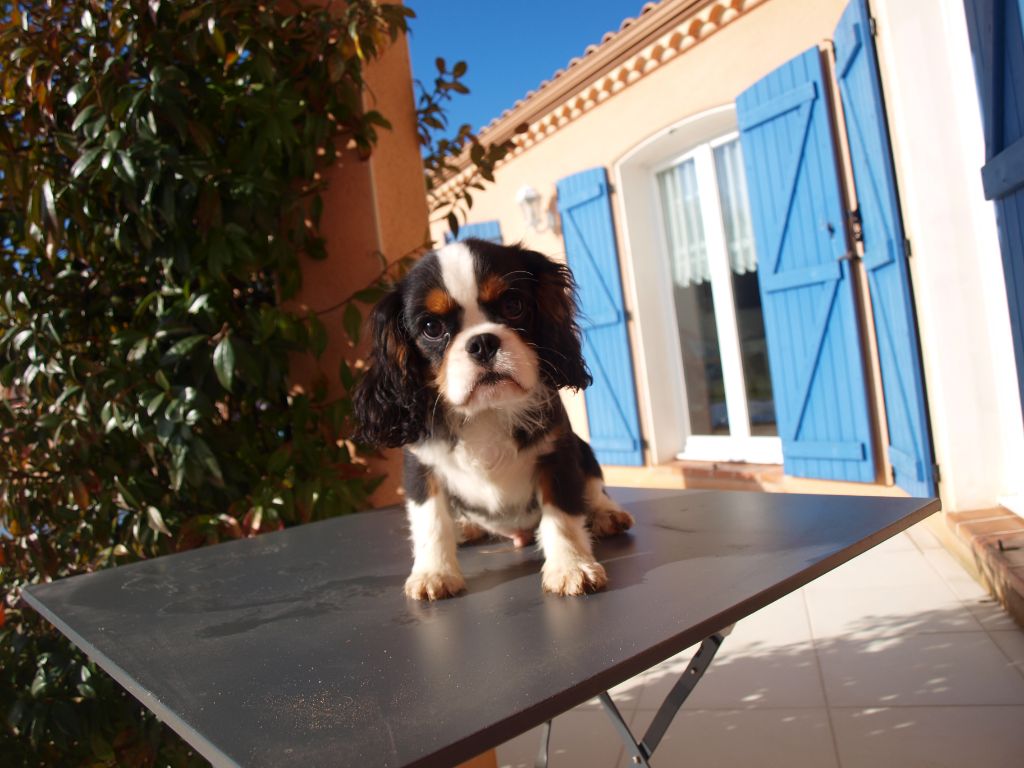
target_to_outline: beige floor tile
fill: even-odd
[[[828,703],[834,707],[851,707],[963,705],[1024,705],[1024,682],[1005,655],[984,631],[911,635],[855,641],[851,640],[825,641],[817,644]]]
[[[679,653],[662,663],[657,665],[628,683],[639,682],[644,685],[651,678],[661,677],[666,675],[671,676],[681,674],[685,669],[693,656],[700,647],[695,645]]]
[[[854,639],[934,632],[981,631],[981,625],[959,599],[943,584],[903,586],[808,590],[806,596],[807,607],[814,638],[819,639],[845,638]]]
[[[677,677],[686,667],[691,657],[698,650],[696,645],[637,676],[626,681],[610,689],[609,693],[617,708],[626,715],[631,715],[638,705],[644,688],[650,679],[666,676]],[[580,704],[579,709],[590,710],[603,710],[603,706],[597,697]]]
[[[802,589],[784,597],[737,623],[732,632],[726,638],[721,652],[752,651],[767,646],[789,645],[809,641],[812,636]]]
[[[842,768],[1019,768],[1024,761],[1024,707],[896,707],[864,710],[833,709],[832,722]]]
[[[942,585],[942,579],[928,563],[920,552],[915,549],[904,551],[881,551],[876,548],[865,553],[824,575],[807,586],[807,590],[878,587]]]
[[[823,707],[825,703],[814,648],[811,643],[766,646],[755,652],[728,652],[725,644],[685,705],[687,709],[738,709],[776,707]],[[675,668],[663,667],[660,672],[648,675],[637,708],[643,710],[656,710],[675,684],[686,665],[680,664]]]
[[[906,534],[921,551],[937,549],[942,550],[943,546],[940,540],[932,531],[926,519],[906,530]]]
[[[762,768],[830,768],[837,765],[833,741],[826,712],[822,709],[766,709],[762,710],[728,711],[685,710],[678,715],[653,755],[650,763],[654,766],[701,766],[707,768],[736,768],[743,766]],[[653,718],[653,712],[638,711],[631,726],[636,734],[642,735]]]
[[[991,631],[989,635],[1020,673],[1024,676],[1024,630],[1018,629]]]
[[[929,549],[923,553],[926,560],[981,625],[985,629],[990,631],[1015,630],[1020,628],[993,596],[967,572],[951,554],[944,549]]]
[[[972,577],[947,550],[926,550],[923,555],[928,564],[933,568],[960,599],[967,601],[973,601],[984,600],[990,597],[988,591]]]
[[[553,722],[549,752],[549,765],[553,768],[617,768],[623,765],[622,754],[622,741],[604,711],[575,709],[556,718]],[[537,727],[497,748],[497,760],[499,768],[533,768],[540,747],[541,729]]]
[[[788,595],[738,623],[724,641],[710,669],[687,703],[687,708],[740,708],[770,706],[815,706],[824,704],[810,641],[811,633],[802,591]],[[636,704],[638,708],[656,709],[675,684],[696,651],[695,646],[653,669],[640,678],[646,683]]]
[[[1000,631],[1019,630],[1019,626],[994,597],[987,597],[974,601],[965,601],[965,605],[983,627],[989,631]]]

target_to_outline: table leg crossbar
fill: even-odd
[[[644,768],[650,768],[649,760],[662,739],[678,711],[694,689],[708,668],[724,639],[724,633],[717,633],[705,639],[685,670],[661,705],[641,741],[637,742],[629,727],[607,692],[601,693],[599,699],[624,743],[633,763]],[[550,720],[543,725],[540,750],[536,763],[536,768],[547,768],[551,725]]]

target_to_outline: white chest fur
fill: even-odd
[[[485,413],[467,423],[461,431],[461,436],[453,449],[448,442],[429,441],[411,449],[421,462],[431,467],[466,504],[494,514],[515,514],[524,510],[529,504],[535,492],[536,480],[536,461],[541,446],[532,446],[520,451],[501,417],[492,413]]]

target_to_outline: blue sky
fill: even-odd
[[[599,42],[604,33],[617,29],[624,18],[638,16],[645,0],[515,0],[508,2],[493,0],[404,0],[418,15],[411,22],[410,48],[414,75],[430,87],[436,74],[435,59],[441,56],[451,65],[458,60],[466,61],[469,69],[463,80],[472,93],[456,96],[447,109],[453,130],[466,121],[477,131],[585,50],[587,45]]]

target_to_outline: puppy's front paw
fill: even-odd
[[[611,502],[601,506],[594,511],[591,523],[591,532],[598,537],[603,537],[622,533],[633,527],[635,521],[631,514]]]
[[[607,577],[604,567],[595,561],[585,561],[570,565],[560,566],[552,566],[546,562],[542,569],[542,586],[544,591],[561,596],[576,596],[589,592],[601,590],[607,585]]]
[[[437,600],[451,597],[465,590],[465,582],[463,576],[457,572],[414,572],[406,579],[404,590],[407,597],[418,600]]]

